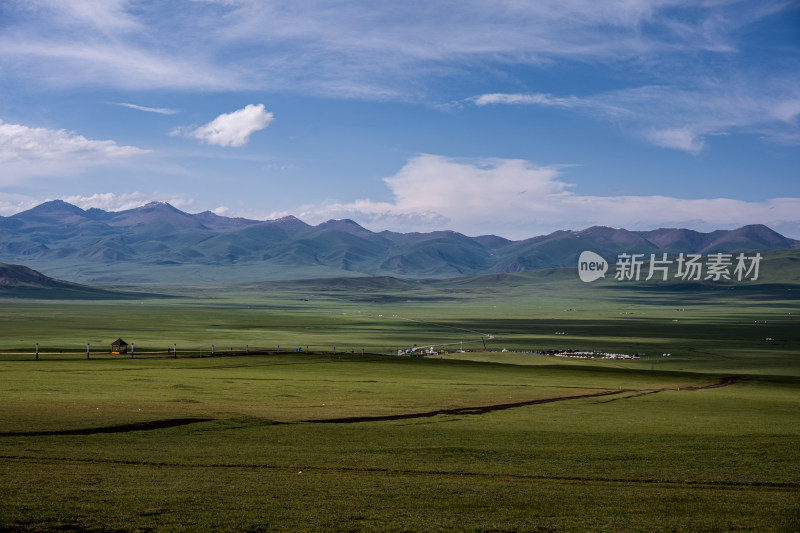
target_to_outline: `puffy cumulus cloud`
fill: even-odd
[[[91,140],[77,134],[61,129],[35,128],[22,125],[5,123],[0,120],[0,184],[15,183],[29,177],[70,174],[90,166],[100,165],[123,159],[145,154],[149,151],[132,146],[122,146],[111,140]]]
[[[30,209],[43,202],[26,195],[4,192],[0,191],[0,216],[9,216],[19,212]]]
[[[99,141],[86,139],[85,137],[62,130],[56,130],[44,128],[34,128],[17,124],[10,124],[0,121],[0,163],[5,163],[11,161],[18,161],[44,159],[58,160],[65,159],[81,159],[88,160],[100,158],[110,158],[125,157],[146,153],[146,151],[132,146],[120,146],[116,142],[108,140]]]
[[[527,161],[514,159],[496,159],[458,160],[436,155],[423,154],[412,159],[395,175],[384,179],[394,194],[398,205],[411,208],[415,211],[438,212],[449,210],[451,206],[458,206],[467,213],[491,205],[500,206],[504,209],[514,209],[536,203],[535,199],[562,195],[568,185],[556,179],[560,173],[553,167],[538,167]]]
[[[506,217],[498,213],[523,212],[531,208],[543,210],[550,209],[546,203],[538,200],[563,195],[569,185],[556,179],[559,173],[556,168],[536,166],[524,160],[506,159],[473,159],[459,160],[431,154],[423,154],[413,158],[395,175],[384,179],[394,195],[393,202],[375,202],[364,199],[345,204],[335,203],[300,210],[299,218],[315,222],[331,218],[352,218],[382,229],[388,228],[399,231],[439,229],[455,229],[461,231],[473,231],[482,226],[496,228]]]
[[[158,193],[143,193],[137,192],[119,194],[113,193],[96,193],[89,195],[74,195],[61,198],[64,201],[85,209],[96,208],[108,211],[119,211],[136,208],[154,201],[164,201],[179,209],[185,209],[193,205],[194,201],[193,199],[181,196],[171,196]]]
[[[0,215],[7,216],[30,209],[47,201],[59,199],[84,209],[96,208],[108,211],[118,211],[136,208],[154,201],[165,201],[178,208],[183,209],[193,206],[194,200],[185,196],[177,195],[168,195],[157,193],[147,193],[137,192],[117,194],[113,193],[95,193],[87,195],[73,195],[60,197],[40,196],[35,197],[23,194],[0,192]]]
[[[172,131],[172,135],[182,135],[199,140],[208,144],[226,147],[241,147],[248,143],[250,135],[269,126],[274,118],[274,114],[265,110],[265,106],[261,104],[250,104],[243,108],[227,114],[222,114],[207,124],[194,129],[187,130],[183,128],[179,128]]]
[[[363,199],[348,203],[329,203],[317,206],[304,206],[295,212],[302,219],[314,224],[332,218],[350,218],[377,230],[388,229],[405,232],[449,229],[472,235],[491,233],[514,239],[526,238],[561,229],[581,229],[594,225],[646,229],[661,227],[686,227],[702,231],[737,227],[745,224],[762,223],[793,236],[800,236],[800,198],[780,198],[754,202],[726,198],[686,199],[664,196],[637,196],[627,195],[605,196],[582,195],[563,179],[562,168],[539,166],[525,160],[503,159],[461,160],[435,155],[420,155],[410,160],[396,175],[384,179],[393,194],[392,201],[380,202]]]

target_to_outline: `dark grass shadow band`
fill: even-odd
[[[63,457],[36,457],[20,455],[0,455],[0,460],[17,461],[39,464],[62,464],[66,463],[79,464],[118,465],[138,467],[177,468],[181,469],[264,470],[283,471],[290,474],[296,474],[300,470],[307,474],[317,473],[337,475],[343,473],[368,474],[380,474],[390,476],[415,476],[435,478],[442,477],[462,478],[466,477],[509,480],[593,484],[619,484],[631,487],[638,485],[649,485],[669,487],[687,487],[701,489],[715,489],[732,490],[768,488],[772,489],[796,491],[800,488],[800,483],[793,481],[768,481],[758,480],[748,481],[726,480],[693,480],[662,478],[623,478],[600,476],[568,476],[515,473],[482,472],[458,470],[399,469],[363,466],[359,467],[296,465],[257,463],[198,463],[136,460],[130,459]]]
[[[212,421],[212,418],[179,418],[173,419],[160,420],[102,427],[65,430],[21,432],[4,432],[0,433],[0,437],[58,436],[121,433],[137,431],[149,431],[183,426],[196,423]]]
[[[661,388],[659,389],[624,389],[577,395],[537,399],[510,403],[436,410],[432,411],[391,415],[304,420],[296,423],[358,423],[429,418],[444,415],[478,415],[515,408],[577,399],[605,397],[624,394],[632,395],[632,397],[672,390],[671,388]],[[60,436],[122,433],[137,431],[149,431],[177,427],[216,420],[212,418],[177,418],[111,426],[65,430],[24,432],[0,432],[0,438],[7,437]],[[725,387],[735,384],[739,379],[735,376],[722,378],[718,383],[685,387],[681,390],[694,391]],[[270,421],[270,425],[292,424],[295,422],[280,422]]]
[[[402,420],[428,418],[443,415],[480,415],[493,412],[528,406],[571,400],[605,397],[624,394],[634,394],[631,397],[662,392],[670,390],[676,390],[693,391],[711,389],[729,386],[737,383],[738,377],[732,376],[723,378],[719,381],[711,384],[673,388],[645,389],[624,389],[585,394],[537,399],[510,403],[436,410],[424,412],[377,416],[348,417],[325,419],[313,419],[302,421],[304,423],[357,423]]]
[[[314,419],[302,421],[306,423],[356,423],[413,419],[433,417],[443,415],[479,415],[492,412],[534,405],[570,400],[614,395],[632,392],[626,389],[615,391],[606,391],[599,393],[577,395],[538,399],[518,402],[483,406],[464,407],[448,409],[443,409],[425,412],[378,416],[350,417],[326,419]]]

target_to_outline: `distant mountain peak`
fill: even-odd
[[[38,206],[38,208],[63,207],[76,208],[78,207],[60,199],[54,199],[56,200],[51,200],[43,203]]]
[[[148,210],[165,210],[183,213],[187,214],[182,211],[176,208],[169,203],[164,201],[152,201],[137,209]]]
[[[118,212],[118,214],[129,213],[135,213],[172,216],[177,215],[189,218],[193,216],[175,207],[167,202],[154,201],[139,207],[123,211]]]
[[[283,217],[266,222],[269,222],[274,224],[289,225],[294,226],[311,227],[301,220],[296,217],[292,215],[288,215]]]
[[[226,217],[209,211],[196,214],[185,213],[166,202],[153,202],[131,209],[111,213],[98,209],[83,210],[62,200],[54,200],[8,218],[0,216],[0,262],[13,263],[24,262],[62,277],[69,271],[76,281],[108,280],[117,273],[141,272],[143,278],[157,283],[166,270],[153,265],[169,265],[169,276],[188,271],[219,279],[239,276],[243,271],[255,278],[270,277],[334,275],[342,271],[364,275],[398,275],[411,278],[464,276],[490,272],[500,273],[558,267],[574,267],[581,252],[590,249],[608,258],[621,253],[667,253],[674,256],[680,253],[734,253],[799,248],[800,242],[783,236],[760,224],[706,233],[673,227],[641,232],[598,225],[580,230],[561,230],[523,240],[514,241],[491,235],[471,237],[450,230],[402,233],[388,231],[372,232],[351,219],[328,220],[314,227],[291,215],[272,220],[252,220]],[[236,270],[225,268],[237,264]]]
[[[320,228],[324,228],[341,229],[353,230],[370,231],[351,219],[329,219],[328,221],[321,223],[316,227]]]
[[[316,226],[316,230],[326,231],[330,230],[345,233],[364,238],[378,237],[380,235],[363,227],[351,219],[331,219]]]
[[[79,207],[62,200],[51,200],[18,214],[13,216],[28,214],[35,214],[39,215],[44,214],[61,214],[65,213],[82,215],[86,212]]]

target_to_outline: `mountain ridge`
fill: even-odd
[[[164,295],[153,293],[143,293],[109,290],[52,278],[26,266],[22,265],[0,263],[0,298],[70,299],[82,299],[103,300],[107,299],[120,300],[147,297],[165,297]]]
[[[759,224],[704,233],[682,228],[662,228],[642,232],[596,225],[582,230],[563,230],[516,241],[493,235],[470,237],[451,230],[406,233],[368,230],[351,219],[330,220],[314,226],[292,216],[263,221],[227,217],[208,211],[192,215],[161,201],[117,212],[93,208],[85,210],[61,200],[54,200],[8,217],[0,217],[0,262],[25,264],[51,275],[89,283],[113,283],[134,277],[141,281],[158,282],[163,276],[178,278],[189,276],[209,282],[253,281],[268,279],[350,276],[393,276],[410,279],[443,278],[573,266],[581,252],[588,249],[610,259],[620,253],[733,253],[799,248],[800,243]]]

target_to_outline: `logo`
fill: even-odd
[[[680,253],[677,257],[669,258],[667,253],[663,252],[660,256],[654,253],[649,254],[649,260],[646,253],[619,253],[615,267],[614,279],[618,281],[639,281],[646,275],[645,280],[667,281],[671,279],[679,279],[683,281],[712,281],[716,282],[733,281],[756,281],[759,277],[760,262],[763,258],[759,252],[749,255],[742,253],[735,255],[731,253],[712,253],[707,255],[704,262],[702,254]],[[582,251],[578,261],[578,271],[580,279],[584,282],[592,282],[604,276],[610,266],[603,257],[592,251]]]
[[[608,264],[604,258],[596,253],[591,251],[583,251],[580,255],[578,263],[578,271],[580,279],[584,282],[592,282],[604,276],[608,269]]]

